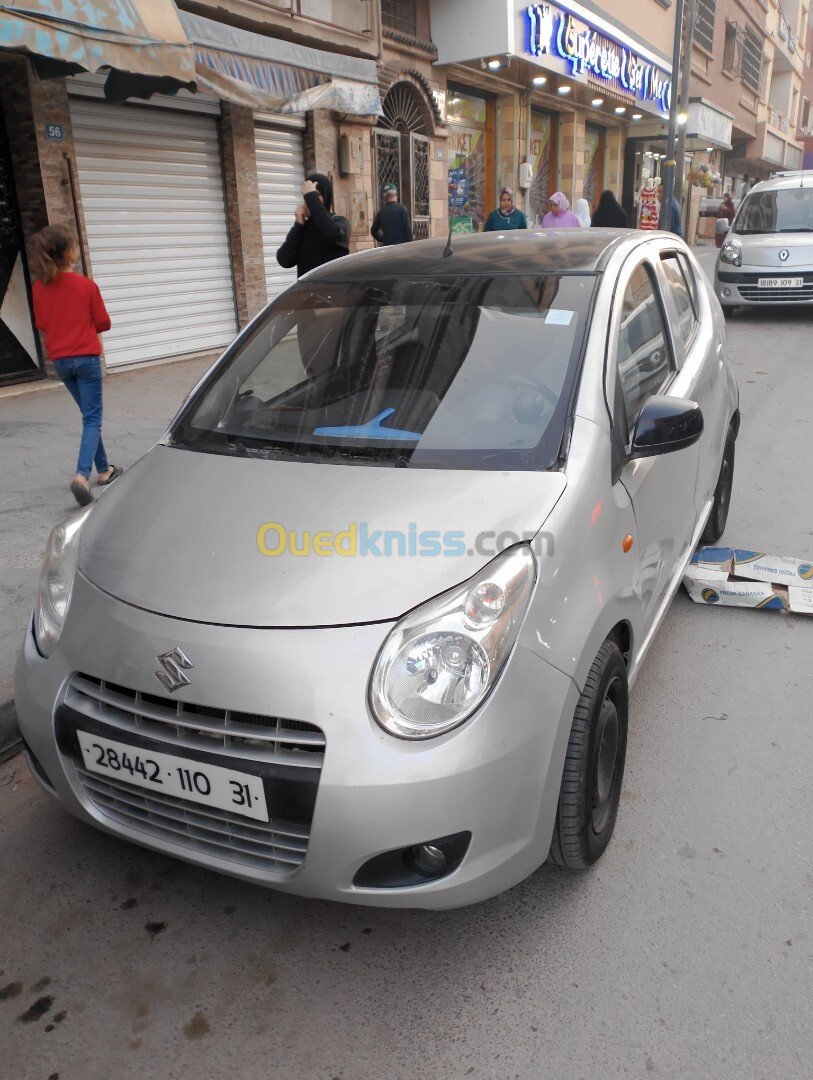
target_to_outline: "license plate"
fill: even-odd
[[[108,778],[113,777],[138,787],[263,821],[269,820],[262,780],[257,776],[174,755],[156,752],[105,738],[79,730],[77,734],[85,766],[90,771]]]
[[[801,277],[759,277],[758,282],[758,288],[801,288],[805,280]]]

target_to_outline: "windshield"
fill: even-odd
[[[471,469],[548,468],[558,459],[596,278],[592,275],[496,276],[383,280],[374,283],[299,283],[285,292],[224,358],[177,419],[169,436],[173,445],[221,453],[343,463]]]
[[[745,198],[733,223],[732,232],[739,234],[754,234],[796,232],[813,232],[813,188],[803,188],[799,187],[774,191],[752,192]]]

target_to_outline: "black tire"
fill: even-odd
[[[594,864],[607,847],[614,829],[622,787],[628,728],[628,688],[626,667],[619,645],[608,639],[602,645],[592,665],[575,712],[567,752],[553,836],[548,861],[575,870],[585,869]]]
[[[736,306],[732,305],[722,305],[723,314],[726,319],[730,319],[733,315],[736,310]]]
[[[712,506],[707,522],[701,537],[701,542],[708,545],[716,543],[723,534],[726,526],[730,505],[733,486],[735,451],[735,431],[730,427],[727,434],[721,466]]]

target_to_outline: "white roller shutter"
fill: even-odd
[[[118,366],[223,347],[237,333],[228,232],[217,125],[214,117],[150,108],[121,106],[74,98],[71,107],[78,176],[93,272],[111,316],[113,327],[103,338],[107,365]]]
[[[295,270],[285,270],[277,263],[276,252],[293,224],[296,207],[302,202],[301,187],[304,177],[304,162],[301,130],[275,129],[257,126],[254,130],[267,292],[269,302],[297,277]]]

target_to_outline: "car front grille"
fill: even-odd
[[[212,809],[130,785],[116,778],[109,780],[77,766],[76,772],[86,796],[102,815],[121,825],[144,832],[154,837],[223,859],[235,860],[243,865],[275,872],[290,872],[302,864],[307,850],[310,829],[273,820],[269,823],[257,822],[220,810]]]
[[[813,282],[805,281],[804,286],[797,288],[760,288],[756,285],[742,284],[738,286],[740,295],[743,299],[755,302],[780,303],[809,302],[813,301]]]
[[[83,674],[74,674],[70,680],[64,704],[76,712],[122,731],[159,739],[175,747],[219,753],[241,759],[320,769],[324,758],[325,735],[317,726],[304,722],[191,704],[133,690]]]
[[[58,741],[63,755],[70,759],[85,797],[109,822],[140,831],[147,836],[248,867],[279,873],[291,872],[301,865],[305,858],[325,748],[325,735],[318,726],[305,722],[176,701],[77,673],[71,677],[56,716]],[[103,776],[85,769],[76,734],[80,728],[195,759],[195,754],[222,766],[250,771],[263,779],[270,819],[264,822],[127,783],[117,775]]]

